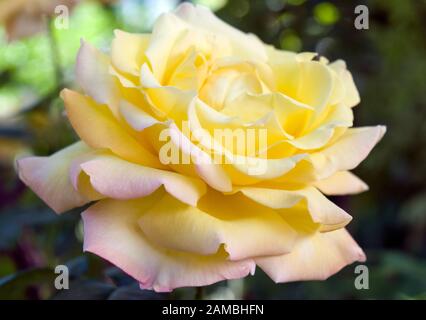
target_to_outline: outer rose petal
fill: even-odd
[[[334,141],[324,148],[315,153],[310,154],[310,156],[300,162],[296,168],[283,177],[276,180],[276,182],[285,183],[306,183],[311,184],[312,182],[322,180],[328,178],[337,172],[351,170],[358,166],[367,156],[372,149],[381,139],[386,131],[386,126],[377,126],[373,127],[366,127],[352,128],[348,129]]]
[[[123,160],[112,155],[102,155],[96,155],[79,164],[81,168],[90,178],[91,186],[100,193],[114,199],[122,199],[120,200],[139,198],[150,194],[163,185],[166,191],[179,200],[192,206],[196,206],[198,199],[206,192],[206,186],[201,180],[189,177],[176,173],[142,166]]]
[[[326,179],[315,182],[314,185],[322,192],[327,195],[340,195],[355,194],[363,192],[368,190],[368,185],[365,183],[355,175],[348,171],[342,171],[336,173],[330,177]]]
[[[367,156],[375,145],[380,141],[386,131],[386,127],[382,126],[377,126],[373,127],[361,127],[348,129],[336,142],[320,151],[317,153],[311,155],[309,160],[312,164],[320,179],[324,179],[339,171],[351,170],[358,166]]]
[[[210,192],[201,198],[196,208],[186,205],[168,195],[164,196],[159,202],[141,216],[140,225],[144,233],[149,239],[162,246],[181,251],[208,255],[216,253],[222,244],[229,254],[229,258],[234,261],[257,256],[270,255],[276,255],[291,251],[297,234],[277,212],[253,202],[239,194],[225,196],[217,192]]]
[[[139,281],[143,289],[153,289],[159,292],[166,292],[178,287],[199,286],[205,286],[223,280],[241,278],[254,273],[255,265],[252,260],[232,261],[227,260],[223,250],[214,255],[205,256],[163,249],[148,242],[137,224],[140,212],[150,207],[158,198],[158,193],[154,195],[137,200],[127,201],[102,200],[84,212],[83,217],[85,234],[84,243],[84,250],[94,253],[108,260]]]
[[[144,165],[159,168],[163,167],[157,158],[153,155],[136,140],[109,112],[104,106],[98,105],[88,98],[76,92],[66,89],[61,92],[61,96],[64,100],[68,117],[73,127],[82,140],[93,148],[108,149],[114,153],[130,161],[136,162]]]
[[[80,49],[77,56],[76,69],[76,75],[77,81],[86,93],[99,103],[108,105],[115,116],[117,116],[118,90],[116,80],[109,74],[110,58],[88,43],[82,40]]]
[[[306,280],[324,280],[337,272],[345,266],[355,261],[365,262],[366,258],[362,250],[345,229],[341,229],[325,233],[316,233],[306,237],[301,238],[294,248],[290,253],[279,256],[260,258],[256,259],[256,263],[260,267],[276,282],[286,282]]]
[[[329,231],[344,227],[346,225],[351,221],[352,217],[325,197],[319,191],[314,188],[310,187],[298,190],[286,190],[246,187],[248,188],[241,188],[240,191],[249,198],[263,205],[277,210],[280,209],[290,209],[303,200],[306,204],[307,210],[311,217],[313,222],[320,225],[320,231]]]
[[[81,206],[89,202],[90,200],[75,190],[70,180],[69,173],[71,163],[76,157],[92,151],[87,145],[80,141],[48,157],[29,157],[20,159],[17,161],[19,177],[27,185],[57,213],[61,213],[76,207]]]

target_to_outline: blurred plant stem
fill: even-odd
[[[196,287],[195,298],[195,300],[203,300],[204,296],[204,287]]]
[[[48,107],[55,98],[57,98],[61,90],[65,86],[64,74],[62,68],[59,49],[57,40],[55,36],[53,20],[50,16],[45,16],[44,18],[47,37],[49,42],[50,52],[54,74],[55,82],[52,90],[29,106],[27,110],[31,111],[40,107]]]
[[[54,70],[56,82],[56,84],[55,88],[59,91],[62,83],[63,81],[63,73],[61,65],[60,56],[58,45],[57,41],[56,41],[54,29],[54,25],[52,22],[52,18],[48,17],[45,17],[46,29],[49,41],[51,53],[52,62]]]

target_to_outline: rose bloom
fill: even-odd
[[[117,30],[108,56],[84,41],[77,57],[76,78],[85,94],[66,89],[62,91],[67,116],[81,140],[49,157],[30,157],[17,161],[20,178],[58,213],[96,201],[82,214],[84,225],[84,250],[97,254],[117,266],[136,279],[142,288],[168,292],[178,287],[202,286],[226,279],[241,278],[254,273],[257,265],[276,282],[325,279],[353,261],[365,261],[365,254],[344,228],[352,217],[328,199],[326,195],[354,194],[367,190],[366,184],[350,172],[366,157],[385,132],[384,126],[353,128],[353,108],[360,100],[353,79],[344,62],[339,60],[332,63],[314,53],[295,53],[278,50],[263,43],[253,35],[242,33],[221,21],[205,8],[183,3],[175,12],[161,15],[150,34],[132,34]],[[214,139],[207,139],[216,129],[267,130],[266,147],[250,150],[240,143],[231,148]],[[165,163],[160,155],[170,144],[180,151],[180,156],[191,154],[189,163],[173,162]],[[208,157],[221,156],[225,161],[197,161],[197,157]],[[253,160],[262,164],[262,170],[252,173]],[[188,123],[191,135],[182,127]],[[254,135],[254,145],[261,145]],[[160,137],[166,131],[168,139]]]

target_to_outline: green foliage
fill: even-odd
[[[314,17],[317,22],[321,24],[327,25],[331,25],[336,23],[339,19],[340,17],[340,13],[338,8],[333,4],[329,2],[322,2],[315,6],[314,11]]]

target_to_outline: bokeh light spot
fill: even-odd
[[[336,23],[340,18],[340,13],[338,8],[333,4],[329,2],[324,2],[315,6],[314,11],[314,17],[317,22],[324,25],[331,25]]]
[[[293,32],[291,31],[286,31],[288,32],[283,32],[281,36],[280,37],[280,45],[282,49],[293,51],[300,51],[302,47],[302,42],[299,36]]]

